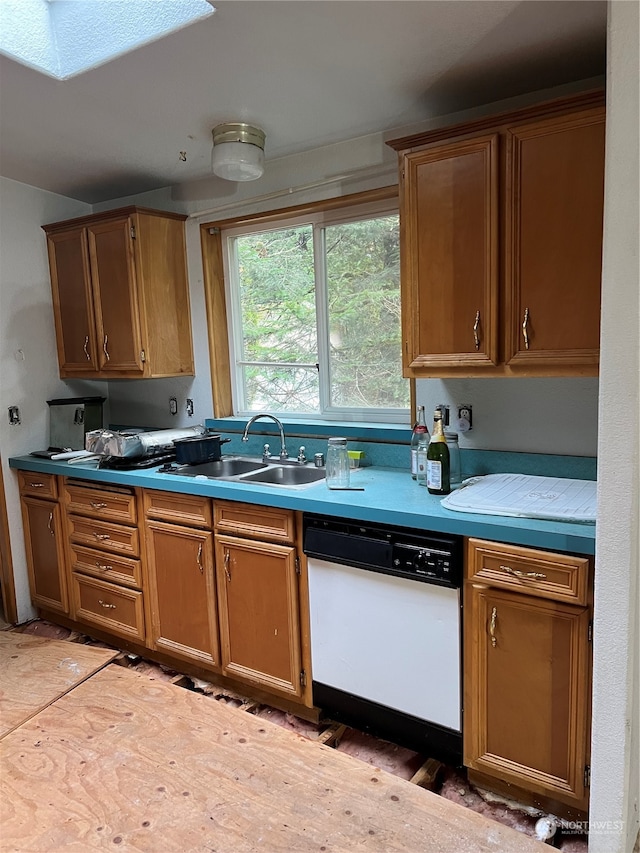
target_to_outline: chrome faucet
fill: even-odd
[[[246,424],[242,437],[242,441],[244,442],[248,441],[248,433],[250,428],[257,420],[265,418],[273,420],[277,426],[280,432],[281,448],[279,458],[284,461],[289,458],[286,448],[284,431],[282,423],[274,416],[267,413],[261,413],[252,417]],[[265,461],[268,453],[268,445],[263,457],[264,462]]]

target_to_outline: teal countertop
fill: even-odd
[[[11,468],[61,475],[99,483],[108,483],[192,494],[310,512],[347,519],[383,523],[439,533],[449,533],[563,552],[590,555],[595,554],[595,525],[465,513],[457,512],[443,508],[438,497],[430,495],[424,487],[417,484],[406,471],[396,468],[367,467],[352,471],[351,485],[365,491],[330,491],[322,480],[302,490],[249,483],[204,479],[160,473],[154,468],[129,471],[98,469],[87,464],[45,460],[29,456],[10,458]]]

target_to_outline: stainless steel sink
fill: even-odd
[[[229,456],[216,461],[192,465],[172,466],[168,469],[160,472],[174,475],[222,480],[240,483],[242,482],[299,489],[308,487],[325,478],[325,469],[315,467],[310,464],[301,464],[289,459],[286,463],[274,462],[266,462],[253,458]]]
[[[257,461],[241,458],[223,458],[219,460],[193,465],[185,465],[181,466],[176,470],[169,472],[186,476],[200,476],[210,478],[225,478],[234,477],[263,469],[267,467],[264,463]]]
[[[323,468],[311,467],[303,467],[283,466],[278,465],[267,467],[263,470],[242,477],[241,481],[248,482],[291,487],[306,485],[310,485],[325,478],[325,471]]]

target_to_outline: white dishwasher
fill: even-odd
[[[304,515],[304,550],[308,557],[313,692],[314,704],[334,719],[443,760],[459,764],[462,753],[461,718],[461,619],[462,537],[425,533],[408,529]]]

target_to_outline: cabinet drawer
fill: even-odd
[[[210,499],[202,496],[194,496],[161,491],[143,490],[143,500],[145,515],[150,518],[154,518],[184,525],[210,528],[213,520],[212,503]]]
[[[536,550],[513,545],[468,539],[468,554],[467,577],[474,582],[483,582],[491,586],[531,594],[540,597],[586,605],[590,566],[589,558]]]
[[[69,540],[70,542],[93,547],[130,556],[139,556],[140,552],[139,541],[139,534],[137,528],[132,528],[82,516],[68,515],[67,520]]]
[[[214,505],[215,525],[217,531],[232,533],[252,538],[291,543],[294,541],[295,531],[294,513],[292,511],[254,505],[221,501],[216,501]]]
[[[135,523],[137,518],[135,496],[132,491],[124,489],[106,490],[108,489],[91,488],[81,485],[72,484],[67,481],[65,484],[64,499],[68,512],[74,513],[126,523]]]
[[[46,498],[56,499],[58,495],[57,479],[55,475],[19,470],[18,475],[19,487],[21,495],[31,495]]]
[[[69,548],[70,554],[71,570],[77,572],[94,576],[101,579],[133,587],[142,587],[141,561],[117,555],[108,555],[103,552],[82,547],[71,543]]]
[[[113,584],[74,573],[72,577],[73,593],[75,609],[75,618],[79,621],[93,624],[113,633],[126,637],[145,641],[143,601],[142,592],[117,586]]]

